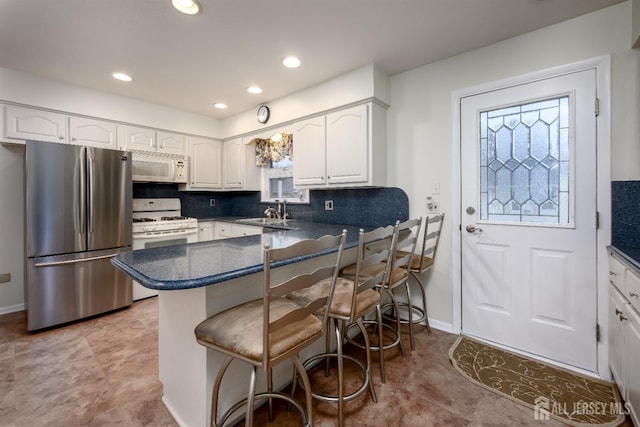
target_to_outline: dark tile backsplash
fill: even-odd
[[[640,248],[640,181],[612,181],[612,244],[617,247]]]
[[[310,204],[291,204],[287,206],[290,218],[314,222],[369,226],[377,226],[391,224],[398,220],[408,220],[409,210],[408,197],[404,191],[398,188],[376,187],[372,188],[317,190],[310,190]],[[268,206],[276,207],[274,203],[260,203],[260,192],[180,192],[176,184],[159,184],[133,183],[133,198],[181,198],[182,215],[198,218],[210,218],[218,216],[234,216],[261,217]],[[325,211],[325,200],[332,200],[335,208],[331,211]],[[209,206],[212,197],[215,201],[215,206]]]

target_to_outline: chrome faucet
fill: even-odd
[[[285,220],[289,218],[289,214],[287,212],[287,204],[286,199],[283,199],[282,207],[280,217],[281,219]]]
[[[275,208],[269,207],[264,211],[265,218],[273,218],[278,216],[278,213]]]

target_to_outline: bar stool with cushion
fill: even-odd
[[[398,315],[407,304],[398,300],[394,292],[403,284],[406,293],[407,301],[411,301],[411,293],[408,279],[411,264],[413,260],[416,247],[422,222],[422,218],[406,220],[398,225],[398,237],[397,242],[394,248],[393,262],[390,274],[390,279],[385,285],[385,289],[390,298],[390,302],[381,306],[384,313],[391,307],[393,314],[384,316],[384,318],[395,323],[398,330],[400,330],[400,324],[404,323],[408,324],[409,333],[410,337],[411,349],[415,350],[414,339],[414,322],[412,316],[408,316],[406,322],[402,317]]]
[[[362,281],[383,273],[383,279],[378,288],[382,299],[385,295],[389,297],[390,303],[397,309],[395,297],[391,290],[403,283],[407,275],[406,271],[401,268],[395,268],[395,264],[389,261],[394,259],[399,236],[400,221],[397,221],[394,227],[388,225],[387,230],[393,229],[393,233],[388,233],[384,236],[376,235],[366,235],[363,244],[363,253],[366,258],[370,258],[369,253],[376,253],[380,254],[360,269],[358,280]],[[377,316],[375,320],[369,319],[362,321],[364,325],[373,326],[374,336],[377,335],[377,344],[370,345],[370,350],[378,351],[381,377],[382,382],[385,383],[384,351],[398,346],[403,356],[405,352],[401,337],[399,319],[394,326],[383,323],[382,308],[379,304],[377,310]],[[340,277],[355,280],[355,275],[357,271],[357,263],[343,268],[340,272]],[[390,343],[384,340],[384,330],[390,331],[393,335]],[[362,348],[361,344],[347,336],[347,340],[351,343]]]
[[[260,399],[269,399],[270,419],[272,398],[281,398],[296,406],[300,412],[305,426],[312,426],[312,400],[308,377],[296,354],[322,336],[325,331],[330,307],[346,236],[346,230],[339,236],[323,236],[316,240],[304,240],[283,248],[264,248],[263,297],[228,309],[212,316],[195,327],[195,335],[198,343],[227,355],[217,374],[212,393],[211,426],[222,426],[231,415],[246,405],[245,426],[252,426],[254,403]],[[218,416],[218,400],[222,378],[234,358],[252,365],[248,396]],[[271,373],[273,366],[290,359],[306,387],[306,409],[290,395],[273,391]],[[271,272],[273,264],[296,257],[307,259],[312,255],[326,254],[315,259],[319,266],[315,271],[301,274],[289,265],[283,266],[278,273],[279,277],[288,276],[274,284]],[[287,293],[303,290],[314,285],[326,287],[328,291],[302,305],[284,297]],[[258,368],[263,368],[267,377],[267,392],[256,393],[256,376]],[[324,317],[320,319],[313,314],[323,310]],[[325,255],[336,247],[331,256]]]
[[[420,276],[432,268],[435,257],[444,220],[444,213],[436,215],[426,218],[423,232],[421,250],[417,250],[413,256],[409,270],[410,275],[415,279],[421,298],[421,305],[419,306],[412,302],[410,288],[410,281],[406,282],[407,302],[400,302],[399,305],[407,314],[407,319],[401,318],[401,323],[418,323],[425,322],[428,332],[431,333],[431,329],[428,321],[426,297],[426,291]],[[411,341],[412,350],[414,347],[413,335]]]
[[[341,277],[337,279],[335,291],[328,316],[332,320],[336,336],[336,352],[330,352],[330,337],[327,333],[326,352],[312,357],[305,361],[304,366],[309,366],[319,360],[325,359],[325,375],[329,376],[329,358],[337,358],[338,382],[338,390],[337,395],[333,396],[312,392],[312,396],[319,400],[338,403],[338,425],[342,426],[344,422],[344,402],[357,398],[368,386],[373,401],[377,402],[375,392],[371,378],[371,365],[370,346],[366,330],[362,320],[364,316],[375,308],[377,316],[381,320],[380,301],[380,294],[377,289],[382,283],[387,270],[381,270],[375,275],[364,277],[362,272],[373,266],[384,264],[390,257],[391,242],[395,233],[395,226],[379,227],[371,232],[364,232],[361,228],[359,235],[354,275],[353,279]],[[343,353],[343,346],[345,339],[345,333],[349,325],[354,325],[358,327],[364,338],[364,346],[366,361],[365,366],[354,357]],[[344,359],[350,360],[360,368],[364,375],[363,381],[359,388],[345,396],[344,373]],[[292,293],[288,297],[302,304],[317,297],[317,294],[326,294],[328,290],[326,285],[317,285],[305,290]],[[387,243],[378,246],[373,250],[366,250],[367,241],[379,241]]]

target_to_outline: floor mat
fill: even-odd
[[[617,426],[625,421],[624,407],[615,384],[585,376],[556,367],[489,345],[466,336],[460,335],[449,351],[449,357],[455,369],[472,382],[519,403],[532,408],[532,417],[541,420],[553,418],[573,426]]]

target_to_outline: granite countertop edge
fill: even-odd
[[[272,232],[266,232],[261,235],[234,238],[131,251],[120,254],[112,258],[111,263],[145,287],[161,291],[192,289],[217,284],[263,271],[262,255],[265,242],[273,247],[286,246],[302,239],[318,238],[327,234],[338,235],[343,229],[347,229],[347,239],[345,249],[356,247],[359,227],[350,225],[311,223],[300,222],[297,230],[279,230]],[[217,265],[211,262],[206,265],[200,264],[194,265],[194,258],[190,257],[189,251],[209,250],[231,256],[228,267],[223,260]],[[274,264],[274,267],[290,264],[312,257],[296,257]],[[238,257],[236,253],[230,253],[229,246],[236,250],[241,250],[242,256]],[[328,253],[335,252],[337,248],[323,252]],[[375,227],[364,227],[367,231]],[[173,265],[174,260],[182,261]]]
[[[636,271],[640,273],[640,248],[621,246],[612,245],[608,247],[614,252],[625,260],[631,266],[636,269]]]

